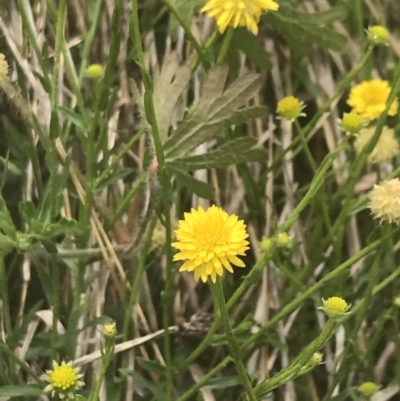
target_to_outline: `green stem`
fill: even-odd
[[[320,335],[302,352],[293,360],[291,364],[273,377],[257,385],[255,389],[257,396],[260,399],[264,397],[274,389],[303,374],[309,371],[307,365],[309,364],[313,354],[321,349],[331,337],[335,326],[335,319],[328,319]]]
[[[198,390],[204,386],[209,379],[214,377],[216,374],[218,372],[225,367],[228,363],[232,361],[231,357],[227,357],[221,362],[213,368],[206,373],[199,381],[180,397],[175,401],[185,401],[192,397],[196,392]]]
[[[223,43],[217,60],[217,64],[222,62],[225,58],[231,42],[233,36],[234,30],[232,27],[228,27],[228,28],[224,37]]]
[[[315,162],[315,161],[309,148],[307,140],[301,127],[299,123],[298,119],[295,120],[295,125],[296,129],[301,141],[304,150],[309,163],[314,175],[316,174],[317,168]]]
[[[55,53],[53,75],[52,79],[51,92],[51,103],[52,111],[55,111],[57,107],[58,86],[60,66],[60,57],[64,41],[63,35],[66,6],[66,0],[60,0],[57,16],[56,34],[55,47]]]
[[[222,283],[220,278],[218,277],[216,285],[212,285],[215,305],[215,309],[218,310],[219,314],[221,317],[226,337],[232,353],[233,358],[235,362],[238,373],[241,378],[245,388],[248,396],[251,401],[257,401],[257,398],[254,392],[250,379],[243,362],[243,358],[241,350],[237,341],[233,334],[232,329],[230,325],[226,304],[223,292]]]
[[[91,391],[89,396],[88,401],[98,401],[101,388],[102,384],[107,370],[112,358],[114,354],[114,344],[110,344],[112,345],[110,346],[105,345],[105,351],[103,355],[102,356],[102,363],[101,368],[99,374],[95,380],[95,384]],[[107,340],[106,343],[107,345]]]
[[[207,71],[210,67],[210,63],[204,52],[202,47],[200,43],[196,39],[192,33],[190,26],[185,20],[179,13],[174,4],[169,0],[164,0],[164,2],[167,7],[174,16],[184,30],[186,35],[188,39],[196,50],[198,56]]]
[[[51,360],[55,360],[56,358],[58,335],[58,321],[60,309],[60,294],[61,290],[60,285],[60,279],[59,266],[56,254],[52,254],[52,301],[53,305],[52,306],[53,318],[52,322],[51,345]]]
[[[8,282],[6,270],[5,268],[4,257],[3,255],[0,255],[0,280],[1,292],[3,304],[3,308],[4,322],[7,335],[8,339],[12,334],[12,328],[10,310],[9,300],[8,287]]]
[[[15,353],[8,348],[7,344],[6,344],[0,340],[0,348],[7,357],[18,365],[39,384],[41,385],[45,385],[45,382],[28,366],[26,362],[23,361],[15,355]],[[15,372],[12,366],[9,366],[10,373],[11,372]]]
[[[245,277],[241,284],[234,293],[226,304],[226,308],[228,312],[233,306],[237,304],[241,296],[245,293],[247,289],[251,284],[256,282],[259,276],[261,271],[265,266],[267,262],[271,259],[273,252],[271,250],[263,253],[254,266],[250,270],[250,271]],[[190,364],[211,344],[214,335],[216,331],[219,327],[221,322],[221,316],[217,315],[212,325],[208,331],[206,336],[203,340],[198,346],[183,362],[178,369],[180,371],[184,370]]]
[[[85,75],[86,68],[88,64],[89,55],[90,55],[91,46],[95,37],[97,28],[101,17],[101,13],[104,2],[103,0],[97,0],[93,10],[93,15],[91,19],[91,23],[89,32],[87,33],[81,55],[81,60],[82,60],[79,72],[78,77],[79,86],[81,86],[83,79]]]
[[[113,171],[119,162],[123,157],[131,148],[134,143],[145,133],[145,130],[142,128],[128,141],[117,155],[113,157],[112,161],[111,162],[100,175],[97,180],[97,183],[99,183],[105,179],[106,179],[109,174]]]

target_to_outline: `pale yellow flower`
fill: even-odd
[[[372,79],[374,80],[364,81],[352,88],[348,99],[346,103],[354,109],[351,111],[358,113],[367,120],[370,121],[377,119],[385,109],[386,105],[391,89],[389,82],[379,79]],[[389,108],[388,115],[393,116],[398,112],[398,99],[396,98]]]
[[[391,159],[398,154],[399,150],[399,144],[395,136],[394,130],[384,126],[379,139],[377,143],[372,151],[368,157],[368,160],[370,164],[380,163]],[[375,133],[376,127],[372,127],[367,129],[362,130],[357,136],[354,143],[354,147],[357,153],[359,154],[369,141]]]
[[[358,389],[360,392],[362,394],[367,397],[371,397],[376,394],[379,389],[379,385],[373,382],[369,382],[369,381],[361,384]]]
[[[332,318],[336,318],[345,315],[350,308],[351,307],[343,298],[334,296],[335,297],[331,297],[326,300],[322,299],[323,304],[322,307],[317,308],[324,311],[328,317]]]
[[[51,392],[53,397],[57,393],[60,398],[67,397],[73,399],[75,396],[75,392],[80,389],[84,385],[83,381],[79,381],[82,377],[79,368],[72,368],[72,362],[65,363],[64,360],[61,365],[58,365],[57,362],[53,361],[53,369],[47,371],[47,377],[44,379],[50,383],[44,390],[46,392]]]
[[[220,33],[224,33],[228,26],[235,28],[239,26],[244,26],[256,36],[258,33],[258,24],[263,13],[269,11],[277,11],[280,5],[274,0],[209,0],[200,11],[203,12],[207,12],[209,16],[215,19],[219,29]]]
[[[374,188],[370,191],[369,198],[370,200],[369,207],[374,218],[379,219],[381,223],[386,222],[391,223],[400,224],[400,179],[395,178],[374,186]]]
[[[367,32],[368,34],[368,38],[373,44],[377,45],[382,44],[387,45],[388,43],[389,37],[389,33],[387,29],[383,26],[377,25],[369,28]]]
[[[340,129],[346,133],[346,134],[351,135],[358,134],[360,131],[365,125],[365,121],[363,117],[356,113],[351,112],[349,113],[344,113],[342,119],[339,119],[339,123]]]
[[[208,276],[211,276],[211,280],[215,283],[218,276],[222,276],[224,268],[233,274],[232,265],[241,267],[245,267],[243,261],[236,256],[239,255],[245,255],[245,251],[249,248],[247,239],[246,226],[242,220],[238,220],[237,215],[229,215],[219,207],[213,205],[205,211],[201,206],[196,210],[192,208],[190,213],[185,213],[184,220],[179,221],[178,227],[175,232],[178,241],[171,244],[180,251],[174,257],[174,261],[183,260],[187,261],[181,266],[180,271],[194,271],[194,277],[196,281],[201,278],[203,282],[207,281]]]
[[[86,70],[86,74],[89,78],[94,79],[98,79],[103,77],[104,73],[104,68],[99,64],[91,64]]]

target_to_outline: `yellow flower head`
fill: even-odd
[[[99,79],[103,77],[104,71],[103,67],[99,64],[91,64],[86,70],[86,74],[89,78],[94,79]]]
[[[369,198],[370,200],[369,207],[374,218],[379,219],[380,223],[384,222],[400,224],[400,180],[396,178],[384,182],[381,184],[373,186],[375,187],[370,191]]]
[[[228,26],[229,25],[235,28],[239,26],[246,26],[254,35],[258,35],[258,24],[263,13],[270,10],[275,11],[279,9],[279,4],[273,0],[208,0],[204,7],[201,10],[201,12],[208,12],[208,15],[216,20],[220,33],[224,33]]]
[[[367,120],[370,121],[377,119],[385,109],[388,98],[391,91],[391,88],[388,81],[377,79],[366,81],[364,81],[352,88],[348,99],[346,103],[354,109],[351,111],[358,113]],[[396,114],[398,110],[398,99],[396,98],[389,108],[388,115],[392,116]]]
[[[365,121],[363,117],[356,113],[352,112],[348,113],[344,113],[342,119],[340,120],[339,118],[339,123],[340,129],[346,133],[346,134],[351,135],[358,134],[360,131],[365,125]]]
[[[238,220],[237,215],[228,215],[224,210],[214,205],[205,211],[201,206],[196,210],[192,208],[190,213],[185,213],[184,220],[180,220],[178,227],[175,232],[178,241],[171,244],[180,251],[174,257],[174,261],[183,260],[187,261],[181,266],[180,271],[194,271],[194,277],[196,281],[201,278],[204,283],[210,275],[212,280],[215,284],[217,276],[223,275],[224,268],[233,274],[232,264],[241,267],[245,267],[243,261],[238,258],[237,255],[245,255],[245,251],[249,248],[247,239],[246,226],[242,220]]]
[[[322,299],[323,305],[324,306],[317,308],[324,311],[328,317],[332,318],[336,318],[345,315],[350,308],[351,306],[342,298],[334,296],[335,297],[331,297],[326,300]]]
[[[4,54],[0,53],[0,80],[4,79],[7,76],[8,72],[8,64],[5,58]]]
[[[81,388],[85,384],[79,380],[83,377],[81,376],[79,368],[72,368],[72,362],[66,363],[63,361],[61,365],[58,365],[57,362],[53,361],[53,369],[47,372],[45,380],[51,383],[45,388],[45,392],[51,392],[53,397],[56,392],[61,399],[65,397],[72,398],[72,400],[75,396],[75,392]]]
[[[372,382],[365,382],[361,384],[358,389],[360,393],[367,397],[371,397],[376,394],[379,389],[379,387],[376,383]]]
[[[370,154],[368,158],[369,163],[373,164],[378,163],[392,159],[399,151],[399,144],[395,136],[394,130],[384,126],[379,139],[373,150]],[[359,154],[373,136],[375,132],[375,126],[367,129],[362,130],[357,137],[354,143],[355,150]]]
[[[388,44],[389,34],[388,30],[385,27],[378,25],[377,26],[373,26],[369,28],[367,32],[368,34],[368,38],[371,43],[375,45],[383,44],[386,45]]]
[[[306,116],[302,111],[304,107],[304,103],[297,98],[293,96],[287,96],[279,101],[277,107],[277,112],[282,119],[292,120],[292,121],[296,119],[301,116]]]

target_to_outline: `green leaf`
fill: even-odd
[[[31,219],[35,218],[36,214],[36,208],[33,202],[31,201],[22,201],[19,205],[19,210],[25,222],[29,225]]]
[[[158,362],[145,359],[141,357],[137,357],[136,360],[140,366],[144,369],[157,374],[161,376],[165,376],[166,372],[166,367],[159,364]]]
[[[188,188],[192,192],[199,196],[206,199],[212,199],[214,196],[214,189],[211,185],[198,180],[188,174],[184,171],[179,169],[172,166],[168,166],[168,170],[175,175],[177,184],[180,186],[184,186]]]
[[[95,192],[98,192],[109,186],[114,184],[119,180],[124,178],[132,172],[134,170],[131,168],[122,168],[124,169],[115,170],[114,172],[97,183],[96,184]]]
[[[172,166],[179,169],[190,171],[201,169],[218,168],[226,167],[233,164],[237,164],[266,159],[267,155],[265,149],[253,148],[258,141],[254,138],[237,138],[226,143],[217,149],[213,150],[201,155],[191,156],[178,159],[171,163]]]
[[[270,69],[272,65],[269,54],[261,47],[256,37],[250,33],[246,28],[235,29],[231,46],[238,48],[257,66],[262,69],[266,70]]]
[[[166,142],[173,113],[179,99],[189,83],[191,76],[191,64],[186,64],[179,68],[179,57],[176,51],[167,55],[165,59],[160,72],[156,72],[154,76],[154,84],[153,99],[155,111],[157,119],[159,133],[162,143]]]
[[[334,22],[345,17],[348,14],[344,8],[335,8],[326,12],[310,14],[301,12],[287,5],[280,4],[279,12],[273,12],[267,13],[263,19],[269,23],[275,30],[282,35],[296,54],[301,57],[307,55],[311,50],[313,45],[317,44],[323,48],[339,51],[343,50],[346,44],[346,38],[329,26]]]
[[[32,385],[10,385],[6,386],[1,386],[0,389],[0,398],[8,398],[28,396],[39,396],[43,394],[43,389]]]
[[[228,377],[214,378],[210,378],[202,388],[210,390],[217,389],[224,389],[241,385],[242,382],[240,377],[238,376],[230,376]]]
[[[166,143],[164,148],[167,161],[172,161],[185,156],[202,143],[223,133],[226,126],[232,124],[231,120],[243,121],[247,109],[238,110],[245,104],[255,95],[260,88],[261,80],[258,74],[250,73],[246,73],[239,77],[222,93],[224,87],[227,74],[227,67],[224,65],[218,65],[211,69],[203,87],[202,95],[198,104],[194,111],[179,125],[177,130],[173,133]],[[260,111],[258,109],[257,116]]]
[[[155,385],[151,382],[146,379],[141,375],[137,372],[133,371],[130,369],[119,369],[120,373],[124,376],[132,376],[137,383],[151,392],[155,400],[160,401],[165,401],[165,393],[161,387]]]
[[[12,238],[16,238],[16,229],[14,225],[13,221],[6,204],[4,199],[2,195],[0,193],[0,229],[8,236]]]
[[[192,20],[194,9],[196,9],[203,5],[204,5],[204,0],[176,0],[174,3],[175,8],[180,16],[188,23]],[[174,16],[171,13],[169,29],[169,33],[172,38],[176,39],[180,25]]]

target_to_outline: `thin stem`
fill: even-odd
[[[241,378],[245,388],[248,396],[251,401],[257,401],[257,398],[254,392],[250,379],[243,362],[243,358],[241,350],[235,336],[233,334],[232,329],[230,325],[228,313],[226,308],[226,304],[223,292],[222,283],[220,278],[218,278],[216,285],[212,285],[215,305],[215,309],[218,310],[221,317],[225,333],[233,358],[235,362],[238,373]]]
[[[234,293],[226,304],[226,308],[228,312],[233,306],[237,304],[241,296],[245,293],[247,289],[253,282],[255,283],[261,271],[265,266],[272,256],[272,252],[264,252],[253,267],[251,268],[249,273],[245,277],[241,284]],[[206,336],[203,340],[198,346],[183,362],[177,370],[182,371],[196,359],[210,344],[216,331],[219,327],[221,322],[221,316],[217,315],[212,325],[208,331]]]
[[[55,54],[53,74],[52,80],[51,91],[51,103],[52,111],[56,110],[58,102],[57,103],[58,89],[59,76],[60,64],[60,57],[64,41],[63,35],[65,15],[66,5],[66,0],[60,0],[57,16],[56,36],[55,47]]]
[[[232,361],[231,357],[227,357],[221,362],[205,374],[199,381],[180,397],[175,401],[185,401],[195,394],[197,390],[204,386],[209,379],[214,377],[216,374],[218,372],[225,367],[228,363]]]
[[[52,306],[53,318],[52,322],[51,345],[51,360],[55,360],[56,358],[58,334],[58,322],[60,307],[60,290],[61,292],[60,283],[60,277],[59,266],[56,254],[52,254],[52,264],[51,268],[52,272]]]
[[[314,176],[317,170],[317,169],[314,158],[313,157],[308,145],[307,138],[306,138],[302,129],[299,123],[298,119],[295,120],[295,125],[297,132],[299,136],[305,152],[306,156],[314,174]]]
[[[226,32],[223,42],[217,61],[217,63],[221,63],[225,58],[231,42],[233,35],[234,30],[232,27],[228,27],[228,29]]]
[[[210,63],[204,52],[202,47],[200,43],[196,39],[192,33],[190,26],[182,17],[174,5],[170,0],[164,0],[164,2],[167,7],[174,16],[184,30],[186,35],[188,39],[196,50],[198,56],[207,71],[210,67]]]
[[[12,328],[10,310],[9,298],[8,289],[8,283],[4,260],[4,256],[0,254],[0,278],[1,296],[3,303],[3,308],[4,322],[7,335],[8,339],[12,334]]]

